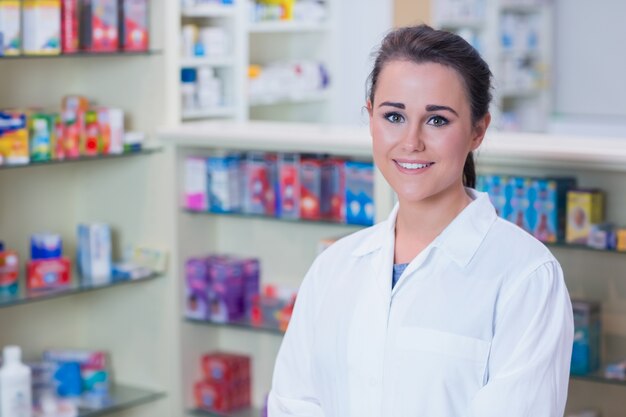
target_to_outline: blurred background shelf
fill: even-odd
[[[140,51],[123,51],[101,52],[86,52],[86,51],[74,53],[50,55],[8,55],[0,56],[0,62],[5,61],[40,59],[55,59],[64,58],[68,59],[75,58],[106,58],[121,57],[144,56],[161,55],[162,51],[154,49],[156,50]]]
[[[255,22],[250,24],[249,29],[249,33],[282,33],[289,32],[293,33],[302,32],[324,32],[329,31],[329,25],[324,22],[315,22],[283,21],[268,21],[266,22]]]
[[[98,285],[79,283],[73,283],[70,287],[61,289],[33,292],[21,292],[16,295],[4,295],[0,296],[0,308],[4,308],[63,297],[78,294],[115,287],[128,284],[144,282],[149,281],[160,276],[160,274],[154,273],[146,277],[130,280],[119,281]]]
[[[181,12],[182,17],[195,18],[227,17],[234,16],[236,11],[235,6],[231,5],[209,4],[205,4],[207,5],[196,6],[184,8]]]
[[[197,319],[189,318],[185,318],[185,321],[191,324],[203,325],[208,326],[221,327],[252,331],[254,332],[267,333],[276,335],[283,336],[285,332],[279,328],[263,324],[261,325],[254,325],[248,321],[244,320],[236,322],[215,322],[208,320]]]
[[[222,417],[261,417],[261,410],[252,408],[250,409],[246,409],[224,414],[200,409],[195,409],[189,410],[188,414],[192,416]]]
[[[123,385],[115,385],[111,387],[110,396],[108,400],[104,402],[101,407],[91,408],[79,408],[78,417],[93,417],[107,415],[115,413],[134,407],[161,399],[165,396],[165,393],[149,390]]]
[[[182,58],[180,62],[181,67],[188,68],[193,68],[205,66],[212,67],[228,67],[233,66],[235,61],[232,56],[225,56],[223,57],[200,57]]]

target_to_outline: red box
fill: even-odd
[[[195,384],[194,393],[196,404],[199,408],[221,412],[226,412],[241,408],[249,407],[251,403],[251,379],[250,360],[249,356],[218,352],[213,352],[201,356],[202,368],[205,379]]]
[[[119,50],[119,21],[118,0],[83,0],[81,11],[80,42],[81,49],[93,52],[113,52]]]
[[[71,283],[70,260],[64,257],[53,259],[44,259],[32,260],[27,263],[27,288],[30,290],[44,290],[61,288],[67,286]]]
[[[345,161],[337,159],[329,159],[324,161],[322,165],[321,182],[321,216],[325,219],[338,222],[345,222]]]
[[[279,203],[278,206],[278,216],[284,218],[299,218],[300,212],[300,158],[298,154],[280,154],[277,163],[279,189],[278,196]]]
[[[120,44],[122,50],[129,51],[147,51],[149,47],[148,16],[148,0],[119,0],[119,8],[120,16],[119,20],[120,26]]]
[[[79,0],[62,0],[61,7],[61,44],[63,54],[75,53],[79,51]]]
[[[232,402],[227,387],[220,383],[205,381],[200,381],[194,385],[194,395],[197,408],[222,412],[227,412],[233,409]]]
[[[303,158],[300,163],[300,219],[317,220],[321,219],[321,175],[322,161],[317,158]]]

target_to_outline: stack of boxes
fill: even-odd
[[[71,284],[71,264],[68,258],[62,256],[62,241],[60,236],[56,234],[44,233],[33,235],[31,239],[31,259],[27,264],[27,289],[32,291],[63,289]]]
[[[232,322],[242,320],[250,316],[253,300],[259,292],[260,272],[258,259],[243,259],[227,256],[209,256],[188,259],[186,263],[186,314],[188,318],[218,322]]]
[[[217,213],[240,213],[260,215],[289,219],[322,220],[351,224],[372,225],[374,218],[373,183],[373,164],[365,162],[346,161],[342,159],[286,153],[250,152],[246,154],[232,153],[219,154],[208,157],[191,157],[186,160],[185,193],[185,208],[194,211],[207,211]]]
[[[0,0],[0,55],[47,55],[70,54],[84,51],[93,53],[122,51],[146,51],[148,47],[148,0]]]
[[[600,343],[601,337],[600,304],[597,302],[586,301],[580,300],[573,300],[572,304],[574,312],[574,324],[575,328],[574,343],[572,352],[571,369],[571,373],[577,375],[584,375],[598,370],[600,366]]]
[[[251,362],[248,356],[217,352],[204,354],[201,359],[201,364],[203,379],[195,384],[194,391],[195,402],[197,407],[208,411],[225,413],[248,407],[251,402]]]

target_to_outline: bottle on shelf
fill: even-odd
[[[21,362],[21,349],[16,346],[6,346],[3,351],[3,364],[0,370],[0,415],[4,417],[32,417],[31,384],[31,369]]]

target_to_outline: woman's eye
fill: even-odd
[[[439,127],[444,126],[448,124],[448,120],[446,118],[439,116],[433,116],[428,120],[427,124],[434,125],[432,126]]]
[[[404,117],[398,113],[394,112],[392,112],[384,115],[385,119],[392,123],[401,123],[403,120],[404,122]]]

